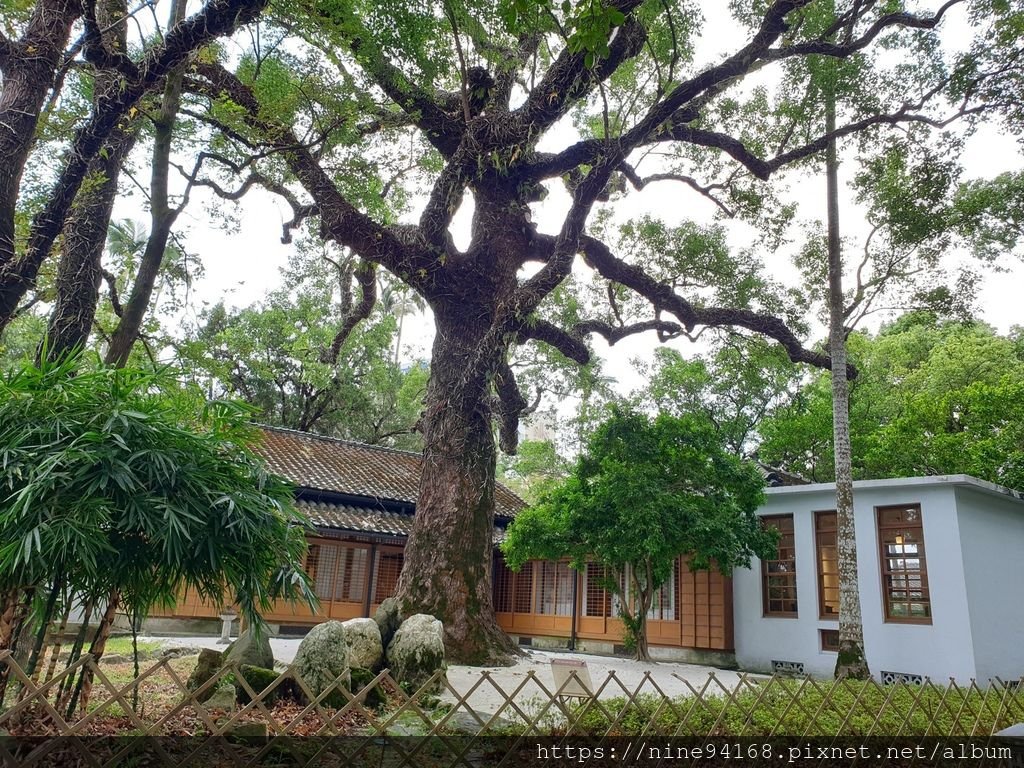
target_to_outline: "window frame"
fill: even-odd
[[[534,611],[536,615],[564,617],[573,615],[573,582],[577,573],[571,568],[568,560],[544,560],[539,562],[541,567],[534,572]]]
[[[818,619],[829,621],[839,621],[838,605],[839,601],[838,541],[838,519],[836,510],[818,510],[813,513],[815,551],[815,564],[818,600]],[[836,570],[834,574],[837,584],[835,588],[837,609],[835,613],[826,611],[826,597],[825,574],[822,568],[822,535],[832,533],[833,541],[832,546],[836,553],[835,564]],[[823,529],[820,523],[821,517],[831,515],[834,521],[832,529]]]
[[[819,628],[819,645],[821,653],[838,653],[839,649],[839,630],[836,628]],[[830,641],[833,637],[835,640],[834,646]]]
[[[761,558],[762,575],[761,573],[762,603],[763,618],[798,618],[799,602],[797,579],[798,568],[797,561],[795,527],[795,516],[791,514],[767,515],[761,517],[762,525],[767,526],[771,525],[773,521],[786,520],[789,524],[789,532],[785,531],[777,525],[773,526],[780,532],[780,538],[775,558],[768,560]],[[791,611],[781,610],[772,610],[770,593],[769,576],[779,577],[779,573],[770,573],[769,563],[782,563],[791,561],[792,567],[791,573],[784,574],[792,583],[792,601],[795,609]],[[779,550],[783,545],[788,535],[792,558],[778,558]]]
[[[925,541],[922,507],[920,503],[879,506],[875,508],[876,534],[878,545],[880,582],[883,613],[884,623],[928,625],[933,624],[933,609],[927,563],[927,547]],[[904,567],[901,573],[905,574],[919,573],[921,598],[913,601],[908,597],[902,600],[894,601],[891,597],[891,580],[894,572],[890,567],[890,559],[907,559],[905,551],[894,556],[887,555],[885,531],[916,531],[918,535],[918,550],[913,554],[919,565],[915,572]],[[909,525],[904,520],[897,524],[883,522],[883,516],[886,512],[916,510],[917,520]],[[927,608],[927,616],[914,616],[909,614],[909,606],[914,603],[923,603]],[[907,606],[908,615],[894,615],[891,609],[893,602],[898,602]],[[903,542],[893,542],[893,546],[904,546]],[[909,585],[904,591],[910,593]]]

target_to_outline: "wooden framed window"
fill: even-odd
[[[315,585],[317,578],[317,574],[319,569],[320,551],[320,546],[317,544],[310,544],[307,549],[306,564],[305,570],[307,574]]]
[[[571,616],[572,608],[572,581],[575,574],[569,567],[567,562],[544,561],[539,563],[539,575],[537,581],[537,594],[536,605],[538,614]]]
[[[884,611],[886,621],[896,622],[931,623],[931,610],[921,512],[920,505],[878,507],[877,512]]]
[[[374,603],[380,603],[387,598],[393,596],[395,591],[404,560],[403,553],[399,551],[391,551],[379,550],[377,554],[374,579]]]
[[[346,555],[342,565],[340,582],[336,588],[336,600],[343,600],[362,603],[367,590],[366,580],[369,552],[367,548],[361,547],[345,547]]]
[[[366,570],[368,559],[368,551],[365,547],[324,541],[310,546],[307,561],[307,570],[315,585],[316,594],[324,601],[336,601],[363,602],[366,588]]]
[[[839,648],[839,630],[831,629],[821,629],[819,632],[821,650],[827,652],[838,652]]]
[[[679,570],[679,560],[677,557],[672,572],[666,581],[654,594],[647,618],[651,620],[674,621],[678,619],[677,612],[676,599]]]
[[[610,592],[604,588],[603,583],[606,578],[607,570],[605,564],[587,563],[585,573],[585,588],[583,598],[583,615],[587,617],[607,617],[612,615],[612,597]]]
[[[513,575],[513,611],[518,614],[532,614],[533,573],[535,563],[531,561],[524,564],[518,573]]]
[[[839,619],[839,576],[837,538],[837,516],[835,511],[821,511],[814,514],[818,587],[819,615],[820,619]]]
[[[762,561],[762,577],[763,611],[765,616],[784,617],[796,617],[798,612],[796,570],[796,560],[793,515],[763,516],[762,525],[777,529],[780,535],[776,557]]]

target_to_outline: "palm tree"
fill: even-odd
[[[867,680],[871,676],[865,653],[856,546],[853,499],[852,454],[850,436],[846,314],[842,283],[843,264],[839,223],[838,154],[834,137],[826,147],[827,221],[829,340],[831,367],[836,494],[837,548],[839,583],[839,645],[835,675]],[[836,128],[836,92],[835,77],[830,77],[824,87],[826,134],[833,134]]]
[[[426,311],[426,304],[423,298],[406,284],[381,276],[378,303],[385,315],[393,315],[397,321],[394,355],[394,364],[397,370],[399,366],[400,349],[404,320],[407,315]]]

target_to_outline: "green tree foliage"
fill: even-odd
[[[328,273],[318,271],[290,280],[287,288],[272,292],[262,301],[238,310],[228,310],[221,302],[206,311],[202,323],[179,348],[179,363],[212,394],[229,394],[255,406],[257,419],[268,424],[364,442],[416,450],[421,446],[420,436],[413,431],[420,414],[429,370],[422,361],[400,368],[395,355],[397,315],[402,308],[382,303],[344,339],[336,361],[323,356],[346,312],[337,299],[337,286]]]
[[[952,107],[940,97],[949,84],[937,29],[960,0],[917,12],[901,3],[817,0],[737,0],[719,5],[733,16],[729,40],[709,42],[700,4],[691,0],[631,0],[611,4],[589,0],[421,0],[330,0],[272,4],[238,56],[205,43],[262,10],[262,2],[211,0],[206,17],[163,38],[177,52],[145,61],[143,82],[120,60],[86,48],[92,66],[125,73],[126,89],[108,104],[85,107],[104,113],[69,156],[89,161],[105,136],[177,62],[189,61],[181,112],[205,147],[192,166],[193,182],[234,201],[257,184],[283,198],[295,215],[283,225],[285,239],[305,225],[361,262],[357,274],[387,271],[430,305],[436,331],[422,425],[426,455],[416,522],[410,537],[397,596],[408,610],[442,615],[452,658],[490,661],[513,649],[492,615],[490,582],[496,420],[503,450],[515,450],[518,416],[530,408],[512,364],[520,346],[552,346],[564,360],[587,365],[595,337],[612,344],[642,332],[672,338],[709,328],[739,328],[777,340],[794,361],[828,366],[826,354],[805,347],[787,306],[749,281],[759,259],[740,252],[730,259],[721,229],[691,221],[653,222],[642,198],[647,187],[693,191],[719,210],[752,221],[770,248],[780,241],[790,214],[771,179],[813,161],[832,137],[824,135],[813,74],[829,59],[856,97],[847,99],[836,133],[849,137],[906,123],[943,123],[962,104],[970,109],[991,61],[962,76],[964,96]],[[50,251],[81,180],[80,174],[43,189],[42,212],[24,238],[10,236],[21,171],[33,142],[38,102],[51,87],[80,4],[37,1],[38,17],[66,20],[42,65],[8,35],[0,37],[0,62],[5,74],[39,70],[23,104],[2,114],[21,121],[8,173],[0,183],[0,327],[18,311]],[[593,286],[607,299],[601,309],[581,300],[572,314],[550,304],[579,274],[582,299]],[[641,199],[625,232],[596,225],[626,195]],[[532,207],[549,194],[562,195],[551,220],[538,228]],[[779,73],[791,74],[796,88],[766,86]],[[696,55],[704,42],[724,43],[709,55]],[[31,244],[25,255],[13,254],[14,242]]]
[[[115,598],[134,616],[144,616],[153,605],[173,601],[189,586],[207,599],[236,603],[251,622],[278,597],[316,601],[302,568],[305,547],[303,518],[292,508],[290,487],[266,472],[249,448],[256,436],[248,422],[250,410],[228,401],[207,402],[196,390],[181,391],[167,374],[102,368],[79,369],[76,357],[55,363],[27,364],[0,380],[0,454],[4,468],[0,491],[0,593],[22,593],[38,603],[54,593],[58,606]],[[41,624],[49,624],[54,606]]]
[[[903,317],[874,336],[853,333],[850,338],[851,355],[861,373],[851,386],[851,435],[854,447],[854,476],[861,479],[906,476],[965,473],[1015,488],[1024,488],[1024,359],[1019,330],[1003,337],[983,323],[943,321],[921,313]],[[760,459],[816,481],[832,480],[831,419],[827,382],[816,376],[789,403],[773,412],[760,428],[763,439],[758,452]]]
[[[499,459],[497,470],[498,480],[510,488],[528,502],[536,502],[557,483],[564,480],[570,469],[570,463],[560,455],[554,442],[550,440],[521,440],[516,455],[502,455]]]
[[[728,450],[738,456],[747,457],[756,449],[758,424],[770,410],[788,400],[797,387],[799,373],[781,350],[757,337],[731,335],[720,340],[709,354],[685,358],[675,349],[666,347],[655,350],[653,365],[640,367],[649,378],[647,385],[633,396],[637,403],[649,409],[681,416],[687,413],[697,413],[714,425]]]
[[[692,555],[691,568],[718,567],[724,572],[749,563],[751,556],[766,556],[775,542],[771,534],[763,529],[754,511],[763,501],[763,478],[757,469],[728,452],[713,424],[697,415],[672,416],[662,413],[652,420],[639,413],[618,410],[596,430],[568,478],[514,520],[502,545],[509,566],[518,570],[526,560],[570,558],[574,568],[581,569],[590,560],[607,566],[607,588],[619,596],[621,615],[639,658],[647,659],[646,617],[656,591],[670,575],[679,555]]]

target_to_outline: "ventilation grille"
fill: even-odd
[[[924,680],[923,675],[901,672],[885,671],[881,671],[880,674],[882,682],[887,685],[898,684],[906,684],[919,686],[923,684]]]
[[[804,675],[804,664],[800,662],[777,660],[772,660],[771,665],[773,673],[781,675]]]

